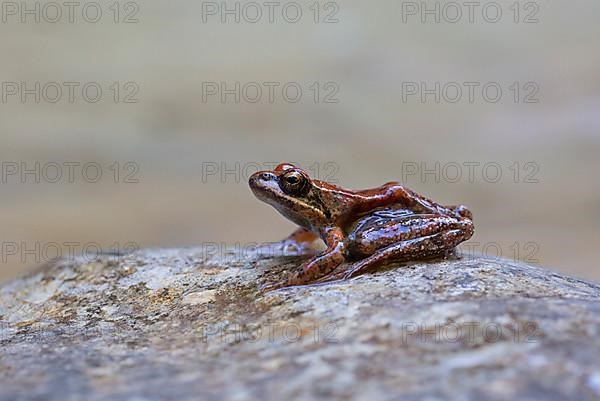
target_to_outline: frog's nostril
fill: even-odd
[[[261,176],[260,176],[262,180],[270,180],[272,177],[273,176],[269,173],[262,173]]]

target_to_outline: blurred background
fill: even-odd
[[[246,184],[248,174],[282,161],[296,162],[314,175],[350,188],[366,188],[395,179],[443,204],[467,204],[475,214],[476,232],[467,249],[543,265],[577,276],[600,280],[597,264],[600,223],[600,54],[598,50],[600,2],[594,0],[562,2],[538,1],[474,2],[472,6],[452,2],[340,1],[330,2],[210,2],[160,1],[55,3],[45,2],[3,2],[0,35],[2,98],[0,105],[1,227],[2,260],[0,280],[6,280],[57,255],[101,248],[198,246],[209,243],[238,245],[281,239],[295,226],[253,197]]]

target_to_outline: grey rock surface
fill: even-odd
[[[106,256],[90,260],[71,260],[50,265],[0,287],[0,400],[288,400],[307,399],[374,400],[600,400],[600,286],[521,263],[475,257],[464,257],[399,266],[339,283],[281,290],[262,296],[256,286],[294,269],[305,257],[264,257],[251,252],[208,255],[201,249],[147,250],[121,258]]]

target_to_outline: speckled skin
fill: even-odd
[[[323,253],[304,263],[300,270],[284,281],[263,286],[264,292],[285,287],[349,278],[391,261],[404,261],[424,259],[443,255],[472,236],[474,229],[471,212],[465,206],[442,206],[392,181],[377,188],[355,191],[347,190],[319,180],[311,179],[305,171],[290,164],[282,163],[275,170],[257,172],[250,177],[248,184],[257,198],[275,207],[281,214],[301,227],[283,241],[295,243],[300,249],[320,237],[328,247]],[[353,262],[341,271],[333,271],[345,262]]]

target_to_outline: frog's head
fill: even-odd
[[[285,217],[299,225],[309,229],[326,225],[330,217],[330,212],[326,207],[322,195],[322,188],[316,180],[312,180],[305,171],[293,165],[283,162],[272,171],[260,171],[252,175],[249,180],[249,186],[257,198],[273,206]]]

